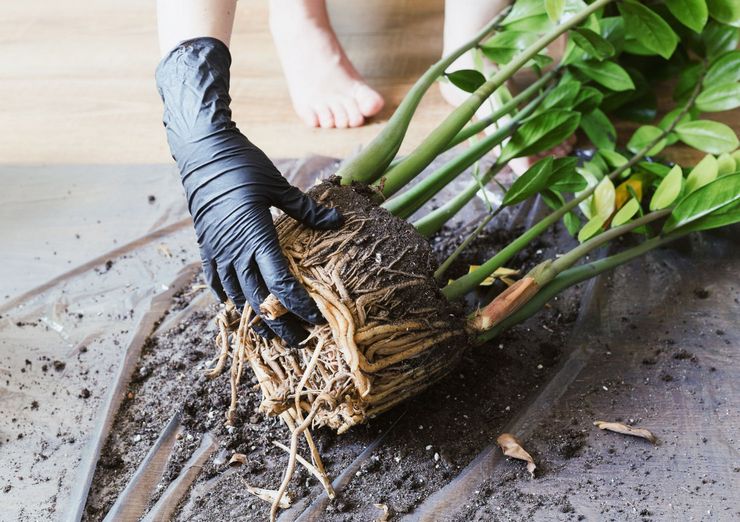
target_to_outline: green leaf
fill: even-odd
[[[712,61],[706,73],[703,84],[711,86],[718,83],[735,82],[740,81],[740,50],[734,50],[725,53],[719,56]]]
[[[466,92],[471,93],[477,90],[486,80],[482,73],[476,70],[468,69],[464,69],[462,70],[458,70],[451,73],[446,73],[445,75],[452,84]]]
[[[642,170],[648,173],[663,179],[670,171],[670,167],[663,164],[654,162],[643,161],[638,163],[638,167]]]
[[[740,40],[740,32],[737,28],[712,21],[710,21],[706,26],[701,35],[701,39],[704,43],[705,53],[708,58],[712,58],[722,53],[736,49],[737,45]]]
[[[676,127],[675,132],[684,143],[705,152],[712,154],[720,154],[724,152],[730,152],[734,150],[738,147],[738,140],[733,130],[725,124],[709,120],[698,120],[681,124]]]
[[[696,107],[703,112],[717,112],[731,110],[740,106],[740,83],[736,82],[730,83],[722,83],[713,85],[705,89],[696,99]]]
[[[645,47],[667,59],[673,54],[679,40],[677,35],[661,17],[649,8],[639,3],[632,1],[623,1],[618,4],[618,8],[625,20],[625,27],[628,34],[632,36]]]
[[[562,195],[548,188],[544,188],[540,193],[541,196],[546,205],[553,210],[557,210],[564,205],[565,201]]]
[[[597,186],[591,199],[591,216],[601,216],[605,222],[610,217],[615,209],[616,193],[615,186],[609,177],[604,177]]]
[[[603,157],[606,162],[610,167],[615,169],[620,167],[628,162],[627,158],[620,154],[612,150],[604,149],[599,151],[599,155]],[[621,173],[622,177],[627,177],[630,173],[630,168]]]
[[[662,179],[650,202],[649,209],[652,211],[660,210],[669,206],[677,199],[681,191],[683,178],[683,174],[680,166],[676,165],[671,170],[666,177]]]
[[[699,62],[685,67],[680,73],[673,93],[673,99],[678,102],[682,102],[686,100],[694,90],[701,77],[703,70],[703,66]]]
[[[573,65],[586,76],[603,86],[615,91],[622,91],[634,89],[634,84],[628,73],[622,67],[615,63],[610,61],[605,61],[601,62],[584,62]]]
[[[740,4],[735,0],[707,0],[710,15],[716,20],[725,24],[737,27],[740,26]]]
[[[557,23],[560,19],[564,11],[565,5],[565,0],[545,0],[545,8],[549,18],[552,22]]]
[[[514,134],[502,151],[500,160],[505,162],[516,157],[532,155],[549,149],[565,141],[578,127],[580,115],[574,112],[560,109],[554,109],[535,116],[523,124]]]
[[[636,153],[651,143],[660,136],[664,132],[658,127],[646,125],[638,128],[629,140],[627,147],[631,152]],[[652,156],[658,154],[666,145],[666,139],[663,138],[647,152],[647,155]]]
[[[718,176],[722,176],[736,172],[738,170],[738,166],[735,158],[731,154],[727,153],[723,153],[717,158],[718,170]]]
[[[611,227],[616,227],[621,225],[627,222],[636,214],[637,214],[640,208],[640,204],[635,198],[631,198],[616,214],[612,220]]]
[[[665,0],[666,5],[671,13],[684,25],[696,32],[700,33],[704,27],[708,19],[708,9],[705,0]]]
[[[591,112],[582,116],[581,121],[581,127],[592,143],[599,149],[614,150],[616,142],[616,130],[605,114],[600,109],[596,109]]]
[[[588,86],[584,86],[579,91],[573,104],[576,111],[586,114],[597,108],[601,103],[603,99],[603,94],[596,88]]]
[[[717,159],[711,155],[706,155],[691,171],[686,180],[686,192],[690,193],[707,184],[714,180],[718,176],[719,170]]]
[[[581,88],[581,83],[576,80],[572,80],[561,83],[552,90],[544,99],[541,106],[542,110],[558,107],[568,109],[570,110]]]
[[[697,219],[682,227],[683,231],[699,231],[712,229],[730,225],[740,222],[740,200],[722,207],[714,212]]]
[[[513,57],[520,53],[531,45],[537,38],[537,33],[521,31],[508,30],[503,32],[498,33],[487,41],[481,46],[481,50],[485,56],[495,63],[502,65],[511,61]]]
[[[601,30],[601,35],[614,46],[616,51],[621,51],[624,44],[626,33],[624,25],[624,19],[619,16],[614,16],[612,17],[605,17],[600,20]]]
[[[546,187],[551,174],[553,161],[552,157],[548,156],[537,162],[523,174],[517,178],[506,193],[501,206],[510,206],[525,200],[536,194]]]
[[[577,237],[578,241],[582,243],[595,235],[602,230],[602,228],[606,220],[606,218],[596,215],[587,222],[584,226],[579,232]]]
[[[563,218],[563,221],[566,228],[571,236],[575,236],[579,229],[581,225],[580,219],[572,212],[568,212]]]
[[[552,174],[548,180],[549,188],[558,192],[562,192],[573,193],[584,189],[587,184],[585,179],[575,170],[577,163],[577,158],[569,157],[557,158],[553,161]]]
[[[595,32],[585,28],[577,28],[571,31],[570,36],[576,45],[586,52],[590,56],[598,60],[603,60],[612,56],[616,53],[613,45]]]
[[[683,227],[740,200],[740,173],[720,177],[684,197],[675,207],[663,228],[666,233],[678,228]]]

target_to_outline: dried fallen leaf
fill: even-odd
[[[239,453],[234,453],[228,462],[229,466],[235,466],[242,465],[246,464],[247,460],[247,458],[245,454]]]
[[[512,269],[505,267],[498,267],[491,275],[487,277],[481,282],[479,286],[491,286],[494,282],[496,278],[501,278],[505,282],[510,285],[506,280],[507,279],[511,281],[510,277],[518,274],[521,272],[518,270]],[[481,266],[479,265],[469,265],[469,273],[475,270]]]
[[[160,253],[166,257],[171,258],[174,256],[166,244],[162,243],[160,243],[157,248],[157,249]]]
[[[532,457],[522,446],[516,437],[508,433],[504,433],[497,438],[497,443],[503,451],[504,455],[528,462],[527,463],[527,470],[530,474],[533,479],[536,466]]]
[[[388,521],[389,509],[387,505],[385,504],[376,503],[374,506],[382,511],[382,513],[375,520],[375,522],[386,522]]]
[[[260,488],[251,486],[245,482],[245,485],[248,491],[259,498],[269,503],[273,503],[277,497],[278,491],[274,490]],[[279,505],[280,509],[286,509],[290,507],[292,503],[290,497],[286,494],[284,494],[281,499]]]
[[[592,423],[600,429],[643,438],[654,444],[656,443],[657,439],[653,433],[646,429],[640,428],[635,428],[621,423],[602,421],[596,421]]]

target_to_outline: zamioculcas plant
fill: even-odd
[[[277,219],[276,226],[283,250],[293,272],[315,300],[328,323],[310,328],[310,336],[300,349],[289,349],[279,339],[263,340],[249,326],[260,317],[247,308],[241,316],[230,306],[218,317],[220,355],[211,376],[220,374],[231,357],[232,398],[226,421],[233,424],[241,376],[247,364],[256,375],[263,394],[262,412],[280,416],[292,432],[289,465],[273,506],[273,518],[298,461],[320,480],[330,496],[334,494],[308,427],[326,426],[341,432],[388,409],[435,383],[453,368],[467,346],[482,343],[532,315],[560,291],[690,233],[740,222],[740,158],[736,134],[727,126],[702,115],[740,107],[739,8],[734,0],[664,0],[645,4],[632,0],[518,0],[461,48],[431,67],[415,84],[377,139],[339,169],[338,177],[311,189],[318,201],[339,208],[347,221],[340,230],[318,232],[304,227],[286,215]],[[544,153],[580,129],[596,149],[589,161],[545,156],[514,182],[447,261],[436,267],[427,238],[435,234],[515,158]],[[534,197],[542,197],[553,211],[467,275],[447,283],[445,273],[451,262],[499,212]],[[457,301],[502,267],[534,239],[560,221],[580,242],[571,252],[539,264],[486,305],[465,317]],[[426,90],[440,78],[471,93],[412,153],[400,159],[396,156],[413,113]],[[691,169],[653,161],[664,149],[678,141],[708,154]],[[469,49],[498,63],[500,69],[488,79],[476,70],[445,71],[454,60]],[[433,212],[416,218],[417,210],[460,175],[469,183]],[[591,251],[628,234],[644,238],[627,249],[591,262],[581,262]],[[507,91],[506,81],[521,68],[535,69],[540,79],[514,97]],[[641,122],[624,147],[619,149],[612,116]],[[673,86],[674,105],[658,118],[654,85]],[[565,33],[569,39],[564,54],[555,64],[545,51],[548,44]],[[270,296],[257,312],[270,318],[285,313],[283,305]],[[477,110],[494,94],[500,102],[487,118],[473,120]],[[481,171],[479,160],[495,148],[493,165]],[[297,453],[300,436],[305,438],[312,462]],[[447,150],[447,161],[429,173],[429,164]]]

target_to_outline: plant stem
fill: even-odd
[[[528,117],[539,105],[549,91],[549,90],[542,93],[514,116],[506,125],[470,147],[461,154],[446,163],[417,184],[401,194],[385,202],[381,205],[395,215],[405,219],[421,208],[424,204],[470,166],[509,136],[515,132],[522,120]],[[385,186],[382,191],[385,193]]]
[[[481,132],[489,126],[497,121],[502,117],[508,114],[521,103],[529,98],[552,79],[557,74],[558,70],[554,69],[545,74],[493,113],[488,116],[466,126],[462,129],[457,134],[446,147],[445,150],[448,150]]]
[[[420,234],[426,237],[429,237],[441,229],[441,227],[462,209],[469,200],[497,174],[500,172],[504,165],[497,162],[491,166],[481,179],[472,181],[466,188],[442,206],[412,224]]]
[[[473,116],[476,111],[489,96],[528,62],[536,54],[561,35],[613,0],[597,0],[565,22],[547,32],[529,47],[516,56],[490,79],[482,85],[464,102],[456,109],[408,156],[385,175],[384,188],[385,194],[393,194],[404,186],[424,169],[452,140]]]
[[[459,256],[481,232],[484,228],[504,207],[499,206],[495,211],[491,212],[484,217],[476,228],[455,250],[439,267],[434,273],[434,277],[439,282],[452,264]]]
[[[358,154],[341,166],[337,173],[341,178],[343,184],[358,182],[365,184],[370,184],[381,176],[396,155],[405,135],[412,117],[422,98],[431,85],[437,80],[454,61],[476,45],[496,28],[501,21],[509,14],[510,6],[503,10],[469,41],[449,55],[444,57],[429,68],[414,84],[392,115],[383,129],[370,144]]]
[[[467,292],[479,285],[482,281],[496,270],[553,224],[560,220],[565,214],[592,195],[595,190],[595,185],[541,220],[477,269],[457,279],[442,289],[442,293],[450,300],[459,298]],[[613,181],[623,172],[630,168],[647,155],[650,150],[675,129],[681,118],[690,111],[701,89],[703,74],[697,84],[691,96],[680,113],[676,116],[669,126],[665,129],[652,141],[635,154],[629,161],[608,174]]]
[[[560,292],[569,287],[584,281],[632,260],[651,250],[683,236],[685,232],[656,237],[646,241],[637,246],[625,251],[591,263],[571,268],[562,272],[549,283],[540,289],[538,293],[517,311],[495,325],[489,330],[476,337],[475,342],[480,344],[494,338],[503,331],[527,319],[536,313],[551,299]]]

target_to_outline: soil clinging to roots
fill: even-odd
[[[292,432],[288,469],[274,505],[273,515],[298,460],[321,480],[331,497],[333,493],[308,427],[328,426],[340,433],[388,409],[423,390],[444,376],[456,365],[467,344],[463,316],[441,294],[433,277],[434,257],[429,243],[406,222],[393,216],[373,203],[367,188],[341,186],[329,180],[312,189],[311,194],[321,203],[338,208],[345,216],[345,224],[337,231],[315,231],[284,215],[277,220],[276,227],[281,244],[292,271],[308,291],[327,320],[326,324],[312,327],[307,341],[298,350],[287,348],[278,337],[267,341],[256,334],[249,326],[256,316],[248,308],[241,317],[231,308],[218,317],[220,332],[216,340],[220,353],[213,377],[222,372],[231,357],[232,396],[226,422],[233,424],[239,393],[239,381],[247,363],[257,377],[263,396],[260,408],[264,413],[280,416]],[[313,464],[297,455],[298,439],[302,435],[306,438]]]

